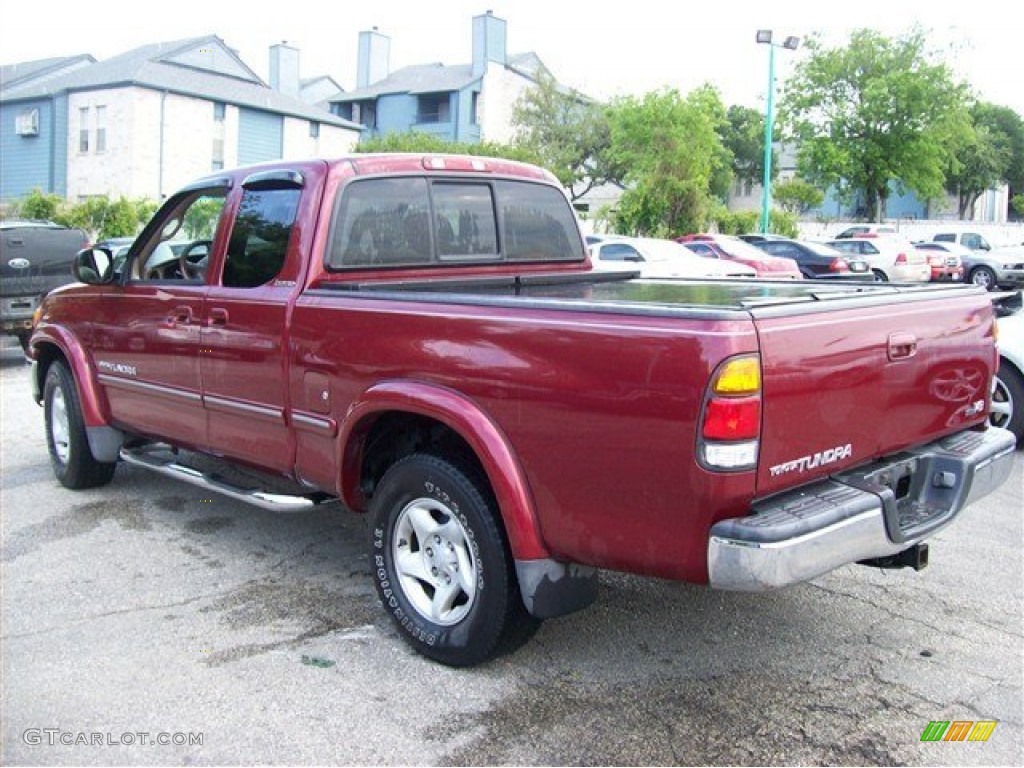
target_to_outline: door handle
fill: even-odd
[[[917,352],[917,339],[913,334],[902,332],[890,334],[888,338],[887,356],[890,361],[895,361],[909,359],[915,356]]]
[[[228,311],[223,308],[214,308],[210,310],[208,323],[210,327],[217,326],[226,326],[229,319]]]
[[[181,324],[190,324],[192,320],[192,311],[190,306],[179,306],[174,308],[168,316],[168,323],[172,325]]]

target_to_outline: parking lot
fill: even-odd
[[[502,764],[669,764],[1008,765],[1024,763],[1022,660],[1024,656],[1024,452],[1018,450],[1012,479],[931,542],[931,565],[920,573],[848,567],[801,586],[773,594],[736,594],[612,573],[603,574],[599,602],[584,612],[547,623],[523,650],[472,670],[451,670],[416,656],[398,637],[377,603],[365,556],[367,533],[363,519],[326,506],[303,516],[276,515],[123,465],[108,488],[76,493],[62,489],[51,476],[40,410],[32,403],[21,351],[5,344],[0,359],[2,410],[2,521],[3,765],[406,764],[473,765]],[[988,741],[924,743],[920,737],[930,721],[998,721]]]

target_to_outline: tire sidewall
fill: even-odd
[[[60,363],[54,363],[47,371],[44,384],[44,411],[47,446],[54,474],[61,483],[67,485],[71,466],[75,459],[77,447],[75,437],[75,417],[77,413],[77,401],[73,401],[73,392],[68,385],[69,375]],[[59,389],[63,394],[68,427],[69,444],[67,461],[63,461],[58,456],[53,436],[53,397]]]
[[[1013,368],[1005,362],[1001,362],[997,376],[1002,385],[1007,391],[1012,403],[1013,407],[1010,417],[1003,427],[1011,431],[1016,438],[1019,445],[1024,439],[1024,377]]]
[[[489,656],[502,633],[508,598],[507,555],[486,500],[468,475],[441,459],[420,454],[404,458],[387,471],[371,501],[371,568],[381,602],[405,640],[424,655],[447,664],[458,666],[473,664]],[[393,538],[400,513],[411,502],[420,498],[433,498],[447,506],[464,528],[476,567],[476,593],[473,606],[463,619],[451,626],[438,625],[420,613],[406,596],[400,583],[393,556]]]

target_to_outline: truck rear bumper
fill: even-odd
[[[895,555],[950,524],[967,505],[991,493],[1008,478],[1013,465],[1014,437],[1006,430],[990,428],[982,432],[966,431],[881,461],[753,504],[751,516],[721,520],[711,528],[708,549],[709,583],[714,588],[761,592],[809,580],[846,564]]]

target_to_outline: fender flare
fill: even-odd
[[[374,414],[389,412],[405,412],[428,417],[446,425],[466,441],[482,464],[496,498],[513,555],[516,560],[530,560],[550,558],[550,554],[543,540],[534,504],[525,475],[511,446],[501,430],[472,400],[457,392],[441,386],[415,381],[385,381],[370,387],[348,411],[340,431],[339,442],[342,459],[342,495],[346,505],[352,508],[363,508],[365,501],[359,487],[362,439],[373,420]]]
[[[65,329],[58,326],[44,326],[37,329],[30,341],[32,358],[35,363],[33,374],[33,395],[37,403],[41,403],[45,374],[40,358],[51,356],[41,354],[43,346],[51,346],[56,348],[69,366],[76,382],[84,421],[86,427],[105,427],[109,425],[109,408],[104,391],[99,385],[94,366],[79,340]]]

